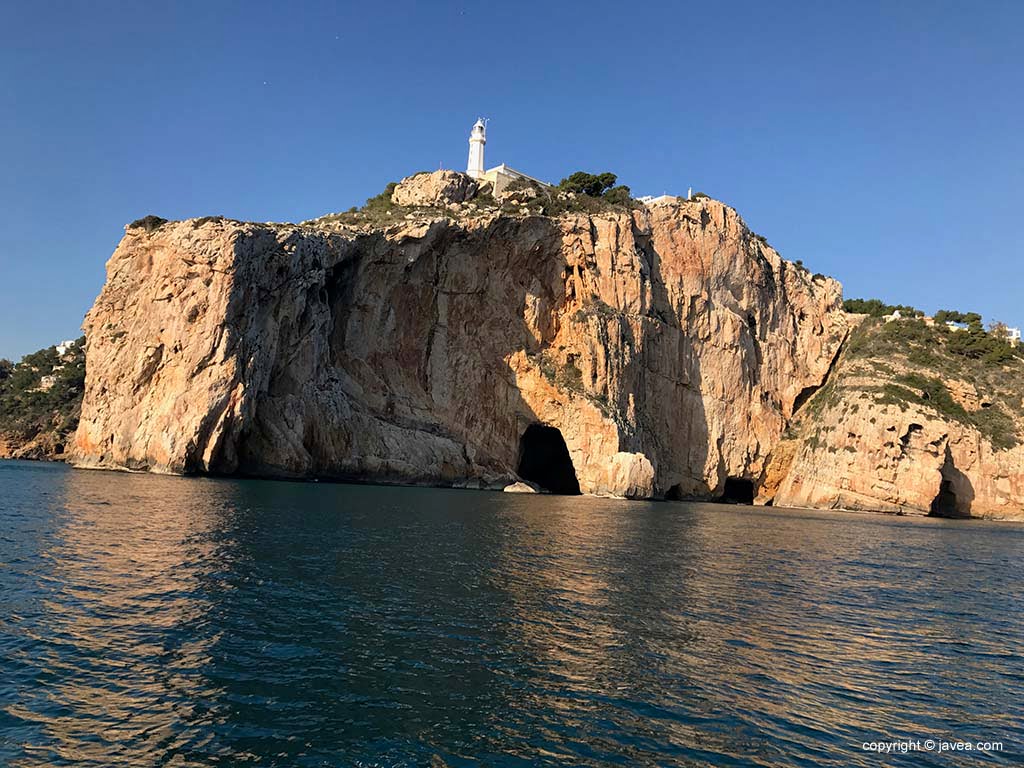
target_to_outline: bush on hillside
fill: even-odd
[[[632,201],[631,191],[630,187],[623,185],[619,185],[609,189],[602,194],[602,199],[611,204],[623,206],[630,205]]]
[[[563,191],[586,195],[590,197],[598,197],[615,185],[617,178],[615,174],[608,172],[593,174],[581,171],[577,171],[559,182],[558,188]]]
[[[966,325],[972,328],[976,326],[978,330],[982,330],[982,317],[980,314],[973,312],[964,313],[956,310],[950,310],[942,309],[935,313],[934,318],[935,322],[941,324],[945,324],[949,322]]]
[[[168,222],[168,220],[154,215],[148,215],[130,223],[128,226],[129,229],[135,229],[139,228],[143,229],[148,233],[155,231]]]
[[[880,317],[893,314],[897,310],[905,317],[918,317],[923,316],[923,312],[911,306],[905,305],[888,305],[877,299],[866,299],[851,298],[844,301],[843,307],[846,312],[869,315],[873,317]]]
[[[376,212],[389,210],[393,207],[392,196],[398,184],[397,182],[389,182],[382,192],[375,196],[368,198],[364,206],[364,210]]]

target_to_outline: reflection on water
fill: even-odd
[[[878,765],[884,760],[860,749],[864,741],[929,738],[1003,741],[1003,753],[942,756],[930,752],[883,758],[887,765],[1009,764],[1022,758],[1024,704],[1021,567],[1024,562],[1024,526],[961,522],[438,490],[193,479],[71,471],[61,467],[0,461],[0,737],[0,765],[300,765],[510,765]]]

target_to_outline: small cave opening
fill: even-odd
[[[938,493],[932,502],[930,510],[930,515],[940,517],[959,517],[960,515],[958,508],[956,495],[950,480],[943,479],[940,484],[940,488]]]
[[[561,433],[557,428],[541,424],[531,424],[525,431],[520,440],[517,474],[522,478],[535,483],[551,493],[563,495],[580,495],[580,488],[568,449]]]
[[[748,505],[753,505],[755,496],[754,482],[748,479],[732,477],[727,477],[722,494],[718,501],[724,503]]]
[[[919,433],[923,430],[923,426],[915,423],[909,424],[906,432],[900,439],[901,451],[905,452],[914,434]]]
[[[794,401],[793,410],[794,416],[806,402],[820,389],[820,385],[813,385],[803,388]]]
[[[665,500],[670,501],[679,501],[685,498],[683,493],[681,484],[674,484],[665,492]]]

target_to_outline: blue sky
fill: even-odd
[[[613,171],[638,194],[701,190],[730,204],[788,258],[843,280],[847,296],[877,297],[926,309],[959,308],[1024,326],[1022,239],[1018,227],[1024,205],[1024,45],[1024,2],[702,3],[661,2],[241,3],[3,2],[0,14],[0,357],[13,358],[74,335],[103,282],[104,265],[128,222],[151,212],[170,219],[219,214],[258,221],[301,220],[361,203],[394,179],[425,168],[464,168],[469,127],[479,114],[491,118],[486,158],[555,181],[574,170]]]

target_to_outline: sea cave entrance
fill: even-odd
[[[958,508],[957,497],[951,481],[947,479],[943,479],[940,484],[940,488],[938,493],[932,502],[930,510],[930,516],[953,518],[962,516]]]
[[[520,477],[536,484],[554,494],[571,495],[580,495],[580,488],[568,449],[560,431],[556,428],[541,424],[531,424],[525,431],[520,440],[517,472]]]
[[[753,481],[748,479],[732,477],[727,477],[724,487],[722,495],[719,499],[720,502],[734,504],[753,505],[755,497],[755,490]]]
[[[973,487],[968,477],[955,466],[950,447],[947,443],[945,450],[945,458],[940,470],[941,477],[938,491],[930,506],[929,514],[936,517],[957,518],[971,518],[971,505],[974,498]]]

